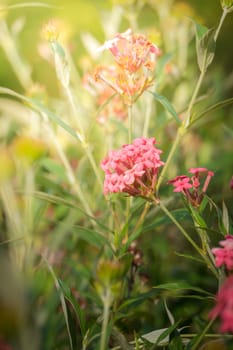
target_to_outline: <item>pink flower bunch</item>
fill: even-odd
[[[233,333],[233,275],[230,275],[225,281],[218,293],[216,297],[216,304],[212,311],[210,312],[209,316],[211,319],[215,319],[218,315],[219,316],[221,320],[220,331],[223,332],[229,332]]]
[[[95,76],[96,80],[100,80],[114,89],[117,93],[121,95],[125,104],[132,105],[150,85],[151,86],[154,78],[153,71],[155,67],[156,59],[160,52],[157,46],[153,44],[142,34],[134,34],[130,28],[125,32],[116,34],[114,38],[104,43],[97,51],[109,50],[112,54],[116,65],[117,74],[114,78],[101,69],[97,69]]]
[[[207,168],[190,168],[188,172],[192,174],[192,176],[182,175],[176,177],[168,182],[168,184],[172,184],[174,188],[174,192],[182,192],[185,196],[186,198],[193,206],[198,207],[200,204],[203,198],[203,194],[205,193],[207,189],[211,179],[214,174],[213,172],[208,170]],[[200,189],[201,185],[201,178],[204,176],[202,175],[206,176],[203,186]]]
[[[148,197],[154,192],[159,168],[164,165],[164,162],[160,160],[160,154],[163,152],[154,146],[156,142],[155,138],[148,138],[142,137],[134,140],[132,144],[123,145],[121,149],[110,151],[107,157],[102,161],[101,166],[105,173],[104,190],[104,194],[123,192],[133,196],[139,196]]]
[[[223,248],[213,248],[212,251],[215,256],[215,263],[217,267],[219,267],[223,265],[225,265],[228,271],[229,269],[229,271],[233,270],[233,236],[231,235],[227,235],[225,240],[223,240],[219,242],[220,244]]]

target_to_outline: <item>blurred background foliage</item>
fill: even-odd
[[[81,342],[80,327],[71,304],[72,296],[84,311],[90,338],[101,330],[97,321],[101,316],[101,303],[95,289],[96,267],[104,250],[102,243],[89,238],[91,222],[77,203],[77,194],[70,189],[62,162],[50,138],[42,129],[40,119],[24,104],[3,95],[0,100],[0,137],[2,144],[8,146],[17,159],[13,164],[8,156],[8,149],[0,152],[0,162],[5,165],[1,171],[0,182],[14,174],[13,186],[26,192],[40,190],[32,201],[9,188],[2,193],[1,232],[1,242],[7,242],[16,239],[13,249],[17,251],[17,260],[22,269],[33,262],[35,268],[27,270],[19,281],[10,264],[0,262],[0,273],[7,276],[0,288],[0,328],[0,350],[1,346],[1,333],[9,340],[20,338],[20,347],[12,343],[13,349],[32,350],[40,348],[39,343],[43,344],[42,350],[68,349],[66,326],[62,307],[60,289],[67,295],[67,306],[70,323],[75,347]],[[92,142],[97,165],[106,153],[106,129],[92,125],[96,110],[96,104],[81,88],[82,77],[97,64],[107,60],[105,55],[95,56],[93,49],[114,35],[114,27],[123,32],[130,26],[137,32],[145,32],[162,50],[163,55],[170,57],[167,73],[161,72],[159,89],[174,105],[180,116],[186,107],[199,73],[196,59],[194,33],[191,18],[209,28],[216,26],[221,15],[221,6],[219,0],[188,0],[184,1],[160,0],[69,0],[63,1],[49,0],[42,3],[52,6],[15,7],[23,1],[2,1],[0,7],[7,9],[0,11],[0,39],[0,85],[42,101],[60,116],[72,123],[64,97],[43,32],[44,25],[51,19],[56,20],[59,28],[59,40],[68,50],[76,68],[74,90],[82,104],[81,111],[85,127],[90,117],[92,121],[88,128],[88,141]],[[183,280],[207,290],[215,291],[216,283],[208,274],[204,266],[179,256],[183,252],[189,252],[190,248],[169,222],[152,209],[148,215],[138,244],[144,258],[136,278],[132,296],[136,296],[137,292],[146,293],[155,285],[172,281]],[[233,172],[232,142],[233,138],[233,108],[229,105],[209,115],[184,137],[175,162],[169,171],[168,178],[175,176],[194,166],[205,166],[217,173],[211,184],[209,194],[221,208],[223,199],[232,214],[232,192],[229,185]],[[196,113],[215,103],[233,96],[233,47],[232,42],[233,22],[231,13],[225,21],[217,43],[216,55],[207,73],[201,92],[202,99],[195,108]],[[81,147],[68,135],[55,126],[55,133],[68,156],[72,168],[82,184],[86,199],[97,218],[105,224],[108,220],[109,212],[94,179],[88,162]],[[153,293],[142,304],[125,307],[117,325],[132,340],[132,329],[142,333],[167,325],[167,315],[159,294]],[[177,319],[183,318],[184,325],[194,324],[194,331],[201,330],[209,308],[206,298],[192,301],[189,296],[178,299],[176,293],[167,296],[165,291],[163,297],[169,297],[169,305]],[[176,126],[161,106],[154,106],[149,135],[158,138],[165,158],[175,137]],[[147,97],[142,96],[135,106],[135,136],[141,136],[142,124],[141,117],[148,102]],[[26,255],[17,240],[24,233],[32,232],[33,239],[29,243],[36,253],[33,257],[29,255],[26,262],[21,258]],[[9,31],[13,32],[15,48],[22,58],[24,70],[20,71],[13,53],[10,58],[5,55],[11,47],[7,38]],[[177,217],[189,230],[191,235],[196,235],[186,211],[177,211]],[[113,147],[119,147],[125,139],[125,125],[114,134]],[[10,244],[0,244],[2,260],[12,254]],[[206,216],[209,226],[218,230],[212,212],[207,212]],[[56,200],[47,203],[41,192],[57,196]],[[123,211],[125,202],[117,197],[113,203]],[[161,196],[172,196],[172,190],[164,187],[161,191]],[[171,202],[180,209],[182,202],[173,198]],[[9,202],[16,211],[7,212]],[[212,238],[217,243],[219,236],[215,231]],[[135,213],[140,207],[140,201],[136,200]],[[97,349],[95,339],[89,349]],[[101,227],[109,240],[110,232]],[[41,251],[46,260],[41,262],[39,256]],[[5,285],[13,291],[8,295]],[[8,317],[16,312],[15,318]],[[130,225],[133,231],[134,220]],[[52,272],[56,271],[58,278]],[[30,348],[32,338],[34,342]]]

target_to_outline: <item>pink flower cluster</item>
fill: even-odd
[[[233,236],[231,235],[227,235],[225,240],[223,240],[219,242],[220,244],[223,248],[213,248],[212,251],[215,256],[215,262],[217,267],[219,267],[223,265],[230,271],[233,270]]]
[[[105,173],[104,190],[104,194],[123,192],[133,196],[139,196],[148,197],[154,192],[159,168],[164,165],[164,162],[160,160],[160,154],[163,152],[154,146],[156,142],[155,138],[148,138],[142,137],[134,140],[132,144],[123,145],[121,149],[110,151],[107,157],[102,161],[101,166]]]
[[[220,331],[223,332],[229,332],[233,333],[233,275],[230,275],[225,281],[218,293],[216,299],[216,304],[212,311],[210,312],[209,316],[211,319],[215,319],[218,315],[219,316],[221,320]]]
[[[173,185],[174,189],[174,192],[182,192],[190,203],[194,206],[197,207],[199,206],[203,198],[203,194],[205,193],[207,189],[211,179],[214,174],[211,170],[210,172],[207,168],[190,168],[188,172],[192,174],[192,176],[182,175],[176,177],[168,182],[168,183]],[[200,189],[201,183],[201,178],[204,176],[202,175],[206,176],[203,186]]]

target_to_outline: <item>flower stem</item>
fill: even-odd
[[[79,125],[79,137],[82,147],[84,150],[89,160],[95,174],[98,182],[101,188],[102,188],[102,181],[100,176],[99,171],[94,158],[90,149],[90,147],[88,143],[87,143],[85,139],[85,134],[80,120]],[[76,119],[77,111],[76,105],[74,101],[73,95],[68,85],[66,88],[65,86],[65,91],[70,105],[72,110],[73,118]]]
[[[48,122],[48,118],[46,117],[48,116],[43,113],[44,121],[46,129],[49,134],[50,139],[51,139],[62,162],[66,171],[67,179],[75,193],[76,193],[86,212],[90,217],[93,217],[93,214],[82,191],[81,187],[77,182],[72,168],[69,162],[63,149],[57,139],[55,134],[51,127],[51,126]],[[94,220],[93,223],[94,225]]]
[[[199,91],[201,86],[206,72],[206,68],[203,68],[198,79],[197,83],[195,87],[189,104],[187,110],[186,117],[183,122],[181,126],[179,127],[176,138],[170,151],[165,165],[162,171],[158,180],[157,187],[157,193],[158,193],[161,183],[173,157],[181,139],[181,138],[188,128],[190,124],[191,120],[191,113],[194,105],[198,96]],[[214,36],[214,40],[216,41],[218,37],[221,28],[226,16],[228,13],[228,9],[224,8],[223,11],[220,21]]]
[[[149,209],[150,205],[149,201],[148,203],[147,201],[142,212],[134,228],[135,233],[139,227],[140,227],[143,222],[146,215]]]
[[[156,190],[157,194],[158,194],[160,186],[162,182],[172,159],[177,148],[181,138],[183,134],[183,126],[181,126],[178,130],[176,137],[173,144],[166,161],[164,166],[158,179],[157,185],[156,186]]]
[[[159,204],[159,205],[162,210],[171,220],[177,227],[183,235],[195,249],[201,256],[215,276],[218,278],[218,274],[215,268],[213,267],[208,258],[205,254],[202,249],[199,248],[199,247],[193,240],[189,235],[186,230],[185,230],[171,213],[165,206],[161,201]],[[155,199],[155,204],[157,205],[158,203]]]
[[[199,345],[202,340],[205,336],[205,335],[213,323],[215,319],[211,319],[203,330],[199,337],[197,339],[193,346],[192,345],[191,350],[195,350],[200,347],[199,346]]]
[[[229,12],[227,8],[224,8],[222,14],[221,18],[220,19],[219,24],[216,30],[214,37],[214,41],[216,42],[222,26],[224,21],[226,17]]]
[[[109,314],[111,302],[111,289],[108,287],[106,290],[106,292],[103,299],[104,306],[103,313],[103,319],[101,333],[100,346],[100,350],[106,350],[106,345],[108,337],[108,331],[107,333],[108,328]]]
[[[130,144],[132,141],[132,107],[131,103],[128,107],[128,143]]]

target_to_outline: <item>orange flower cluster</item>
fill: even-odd
[[[99,66],[96,71],[95,77],[97,81],[102,81],[109,86],[116,92],[123,97],[123,100],[126,105],[132,105],[148,87],[152,85],[154,78],[153,72],[155,67],[157,56],[161,53],[157,46],[153,44],[142,34],[134,34],[130,28],[125,32],[116,34],[113,39],[105,42],[97,51],[109,50],[112,54],[116,64],[114,74],[109,74],[110,72]]]

